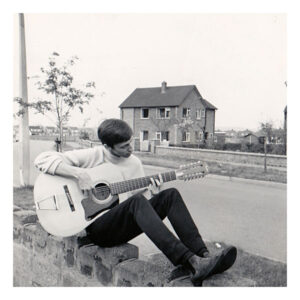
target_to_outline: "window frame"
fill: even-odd
[[[149,108],[141,108],[141,119],[149,119],[149,112],[150,112]],[[143,114],[143,113],[146,109],[148,112],[148,117],[144,117]]]
[[[161,141],[160,142],[164,141],[163,140],[163,133],[167,133],[168,140],[167,138],[166,141],[170,141],[170,132],[168,131],[157,131],[156,134],[156,139]],[[158,137],[159,135],[159,138]]]
[[[190,142],[190,132],[188,131],[183,131],[182,136],[182,142]],[[185,141],[183,138],[185,135]]]
[[[156,110],[156,119],[170,119],[171,108],[169,107],[157,107]],[[162,118],[161,114],[161,110],[164,110],[164,115]]]
[[[149,141],[149,131],[147,130],[143,130],[141,131],[142,133],[142,141]],[[145,133],[147,133],[147,139],[145,139]]]
[[[185,107],[183,107],[182,110],[182,116],[183,120],[185,118],[187,118],[191,116],[191,108]],[[184,110],[186,110],[186,115],[184,115]]]
[[[198,120],[205,119],[205,109],[199,109],[201,108],[197,109],[196,110],[196,119]]]

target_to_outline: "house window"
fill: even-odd
[[[149,109],[147,108],[142,108],[141,111],[141,118],[144,119],[148,119],[149,117]]]
[[[157,119],[169,119],[170,117],[170,108],[157,108]]]
[[[200,119],[205,118],[205,110],[203,109],[197,109],[196,112],[196,119]]]
[[[169,141],[169,131],[159,131],[161,132],[156,132],[156,139],[162,141],[164,140]]]
[[[199,141],[203,140],[203,133],[200,131],[195,131],[195,140]]]
[[[190,142],[190,133],[186,131],[184,131],[182,135],[182,141],[185,142]]]
[[[147,131],[142,131],[141,133],[142,137],[142,141],[144,141],[149,139],[149,132]]]
[[[190,116],[190,113],[191,109],[189,108],[183,108],[182,113],[182,118],[185,118]]]
[[[161,141],[161,132],[156,132],[156,139]]]

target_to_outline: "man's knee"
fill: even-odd
[[[169,202],[174,203],[172,202],[182,201],[182,198],[180,192],[175,188],[171,188],[164,190],[161,192],[164,199],[168,201]]]
[[[169,188],[162,191],[162,193],[164,193],[168,195],[173,196],[172,198],[178,198],[178,196],[181,198],[180,192],[175,188]]]
[[[148,201],[145,196],[141,193],[139,193],[134,195],[127,200],[129,200],[131,205],[135,206],[139,205],[138,206],[148,205]]]

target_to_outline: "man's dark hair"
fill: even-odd
[[[118,119],[107,119],[102,122],[98,128],[98,137],[100,141],[104,144],[109,145],[107,146],[112,147],[116,144],[128,141],[132,136],[133,134],[132,130],[128,124],[122,120]]]

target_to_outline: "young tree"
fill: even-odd
[[[95,88],[95,82],[90,82],[86,83],[84,89],[79,89],[74,86],[74,79],[69,70],[75,63],[78,58],[77,56],[72,57],[60,66],[57,62],[57,57],[60,55],[56,52],[53,52],[49,59],[48,64],[46,68],[41,68],[42,75],[40,80],[36,83],[39,89],[47,95],[47,99],[38,99],[33,102],[26,103],[20,98],[13,99],[19,104],[19,110],[16,115],[23,115],[25,106],[32,109],[36,112],[46,116],[56,125],[59,130],[59,138],[62,144],[63,140],[63,128],[69,120],[71,111],[77,108],[83,113],[83,106],[89,103],[94,96],[92,93],[88,92],[88,89]]]
[[[203,137],[204,137],[203,141],[204,145],[206,140],[205,135],[205,126],[202,126],[196,121],[189,116],[185,118],[182,121],[178,123],[178,127],[182,134],[185,132],[190,130],[191,129],[199,131],[197,132],[201,131]],[[200,138],[198,141],[198,149],[200,146]]]
[[[274,130],[272,122],[267,122],[265,123],[260,123],[260,128],[263,133],[266,137],[268,142],[271,142],[272,141],[273,133]]]

